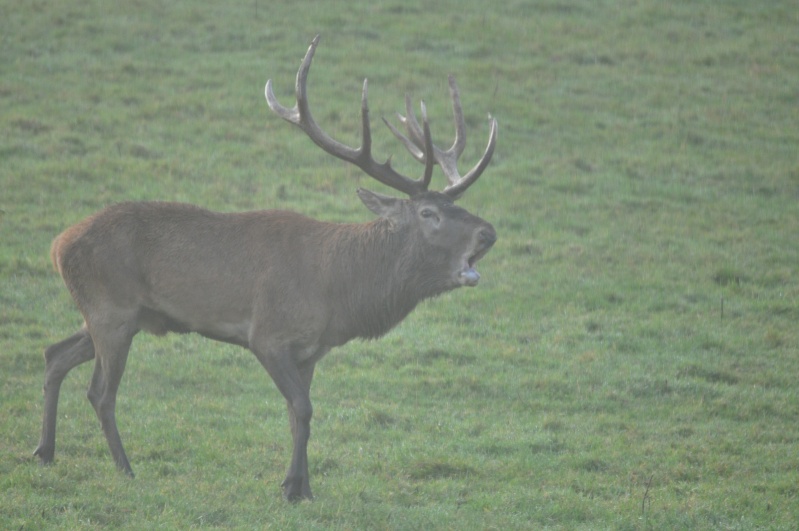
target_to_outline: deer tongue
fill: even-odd
[[[480,277],[480,275],[475,268],[470,266],[460,272],[460,276],[464,284],[470,286],[474,286],[478,284]]]

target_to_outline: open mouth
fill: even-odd
[[[459,273],[459,278],[462,284],[468,286],[476,286],[480,279],[480,275],[474,265],[486,254],[490,247],[490,246],[479,250],[465,259],[462,267]]]
[[[458,274],[458,280],[461,285],[470,286],[476,286],[480,279],[480,275],[475,267],[476,263],[491,249],[497,238],[493,228],[489,226],[478,231],[475,236],[474,247],[463,256]]]

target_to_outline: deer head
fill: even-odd
[[[489,115],[490,132],[485,152],[475,166],[463,176],[458,171],[457,162],[466,145],[466,128],[457,85],[453,76],[448,76],[455,124],[455,140],[450,148],[443,150],[433,144],[425,103],[421,103],[422,124],[416,119],[409,95],[405,98],[406,115],[398,114],[398,120],[406,129],[405,135],[384,118],[383,120],[392,133],[401,141],[413,158],[424,165],[424,174],[418,180],[401,174],[391,167],[391,156],[383,163],[376,162],[371,153],[372,145],[368,103],[368,81],[364,80],[361,104],[362,140],[360,148],[353,148],[336,141],[321,129],[311,114],[307,93],[307,77],[320,38],[318,34],[310,45],[297,73],[295,87],[296,104],[290,109],[279,103],[273,91],[271,78],[266,84],[265,96],[271,110],[306,133],[314,143],[330,154],[357,166],[374,179],[407,195],[408,199],[398,199],[363,189],[358,190],[359,197],[370,210],[382,218],[418,237],[433,252],[438,253],[449,269],[451,275],[440,291],[461,286],[475,286],[481,278],[474,266],[496,241],[496,232],[489,223],[453,204],[480,176],[488,165],[494,152],[497,138],[497,121]],[[433,170],[437,163],[449,183],[439,192],[429,191]]]

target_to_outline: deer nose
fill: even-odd
[[[496,233],[493,228],[485,228],[480,230],[478,237],[479,242],[486,247],[490,247],[496,242],[497,238]]]

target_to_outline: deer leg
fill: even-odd
[[[291,429],[294,448],[296,449],[299,443],[307,445],[307,437],[304,443],[298,438],[302,435],[301,423],[299,423],[291,403],[287,399],[287,407]],[[312,499],[307,461],[307,455],[303,454],[305,457],[304,473],[301,473],[300,498]],[[302,380],[302,384],[306,394],[310,397],[310,388],[314,372],[315,364],[311,364],[300,367],[300,375]],[[286,484],[290,481],[288,475],[284,483],[284,489]],[[308,438],[310,435],[310,426],[308,426]]]
[[[45,374],[43,391],[44,397],[44,407],[41,437],[34,454],[39,457],[42,464],[48,464],[54,460],[57,413],[57,408],[61,384],[69,371],[76,366],[93,358],[95,354],[93,342],[85,327],[68,338],[52,345],[45,350]]]
[[[124,370],[130,346],[135,332],[131,332],[125,324],[115,327],[105,324],[101,330],[92,330],[92,337],[96,351],[95,366],[87,396],[95,410],[117,467],[131,477],[134,475],[123,447],[116,423],[115,414],[116,395]]]
[[[282,484],[284,498],[290,502],[313,498],[309,481],[307,454],[307,445],[310,435],[310,423],[313,411],[309,393],[313,372],[313,362],[303,366],[298,365],[289,349],[278,351],[253,349],[254,353],[271,377],[286,400],[292,429],[293,445],[292,459],[285,479]]]

